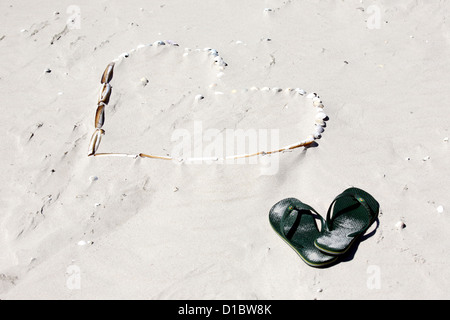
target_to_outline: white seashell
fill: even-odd
[[[258,91],[259,89],[260,88],[254,86],[249,89],[252,91]]]
[[[224,76],[224,72],[220,72],[219,73],[218,72],[216,76],[218,77],[216,78],[220,78]]]
[[[204,100],[204,96],[200,94],[199,94],[195,96],[195,100],[198,101],[202,100],[203,98]]]
[[[311,92],[313,93],[309,93],[306,97],[309,99],[312,99],[319,96],[316,95],[318,94]]]
[[[401,220],[399,221],[395,224],[396,229],[400,230],[405,228],[406,226],[406,224],[402,221]]]
[[[448,136],[447,138],[446,136],[443,140],[444,142],[448,142],[449,140]]]
[[[140,80],[142,85],[145,87],[149,82],[149,81],[146,77],[142,77]]]
[[[223,59],[222,57],[218,56],[217,55],[214,59],[215,64],[219,66],[227,66],[227,64]]]
[[[189,52],[184,52],[183,55],[183,57],[185,57],[189,55]]]
[[[138,50],[142,49],[143,48],[147,47],[148,46],[144,44],[140,44],[135,48]]]
[[[315,128],[315,133],[319,133],[320,134],[324,132],[324,128],[320,125],[316,125]]]
[[[444,209],[445,208],[441,205],[437,207],[437,212],[439,213],[443,213]]]
[[[324,126],[325,124],[324,120],[320,119],[315,119],[315,123],[320,126]]]
[[[318,112],[315,117],[315,119],[319,119],[323,120],[327,118],[327,115],[326,114],[322,112]]]
[[[321,105],[322,103],[321,99],[317,97],[314,97],[312,100],[313,106],[317,107]]]
[[[261,91],[270,91],[270,88],[268,87],[265,87],[261,88]]]
[[[105,131],[102,129],[97,128],[93,134],[91,138],[89,147],[88,152],[88,156],[90,156],[95,155],[96,151],[97,151],[101,140],[101,136],[104,135]]]
[[[209,49],[208,52],[208,54],[214,56],[214,57],[218,57],[219,54],[217,50],[213,49]]]
[[[306,93],[306,91],[302,89],[298,88],[295,89],[295,90],[298,94],[303,95],[307,94]]]
[[[76,244],[79,246],[83,246],[87,244],[87,242],[83,240],[81,240]]]

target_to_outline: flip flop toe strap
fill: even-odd
[[[326,222],[326,226],[327,230],[332,231],[332,220],[334,217],[332,214],[335,203],[342,198],[349,197],[355,200],[365,208],[368,214],[371,218],[362,229],[361,231],[355,232],[347,235],[353,237],[365,231],[366,228],[371,224],[373,220],[376,216],[376,214],[370,207],[365,199],[356,188],[351,188],[353,189],[348,189],[334,199],[327,212]]]

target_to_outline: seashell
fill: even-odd
[[[405,228],[406,226],[406,224],[402,221],[401,220],[399,221],[395,224],[396,229],[400,230]]]
[[[98,179],[98,177],[96,176],[90,176],[89,179],[91,182],[99,180]]]
[[[82,246],[83,246],[87,244],[87,242],[83,240],[80,240],[77,244],[77,245]]]
[[[313,106],[318,107],[322,105],[322,102],[320,98],[316,97],[315,96],[312,100]]]
[[[106,105],[104,103],[100,102],[98,105],[98,106],[95,117],[95,127],[100,129],[104,125],[105,117],[105,109]]]
[[[270,88],[268,87],[265,87],[261,88],[261,91],[270,91]]]
[[[302,89],[298,88],[295,89],[295,90],[298,94],[303,95],[307,94],[306,93],[306,91]]]
[[[148,46],[144,44],[139,44],[136,48],[136,50],[139,50],[146,47]]]
[[[175,46],[179,46],[179,44],[171,40],[166,40],[166,42],[168,45]]]
[[[439,213],[443,213],[444,209],[445,208],[441,205],[437,207],[437,212]]]
[[[88,152],[88,156],[90,156],[95,155],[96,151],[97,151],[101,140],[101,136],[104,135],[105,131],[103,129],[99,129],[97,128],[93,134],[90,141]]]
[[[312,92],[313,93],[309,93],[306,97],[309,99],[312,99],[316,97],[318,97],[318,95],[316,93]]]
[[[252,91],[258,91],[259,89],[260,88],[254,86],[249,89]]]
[[[145,87],[149,82],[149,81],[146,77],[142,77],[140,80],[143,86]]]
[[[218,57],[219,55],[218,51],[214,49],[208,48],[207,52],[209,53],[207,54],[214,56],[214,57]]]
[[[222,57],[218,56],[217,55],[214,59],[215,64],[221,66],[227,66],[227,64],[223,59]]]
[[[324,132],[324,128],[320,125],[316,125],[315,128],[315,133],[319,133],[320,134]]]
[[[447,138],[446,136],[443,140],[444,142],[448,142],[449,140],[448,136]]]
[[[98,103],[102,102],[103,103],[108,104],[111,95],[112,89],[111,85],[108,83],[104,83],[101,89],[98,101]]]
[[[200,94],[199,94],[195,96],[195,101],[199,101],[205,98],[204,97],[204,96]]]
[[[318,112],[315,117],[315,119],[319,119],[323,120],[327,118],[327,115],[323,112]]]
[[[315,119],[315,123],[318,125],[323,127],[325,124],[324,120],[322,119]]]

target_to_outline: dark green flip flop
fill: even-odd
[[[276,233],[288,244],[295,250],[305,263],[313,267],[321,267],[329,265],[333,263],[337,260],[337,256],[331,256],[320,251],[314,246],[314,242],[320,234],[317,224],[318,219],[323,227],[325,223],[324,219],[311,207],[294,198],[287,198],[276,203],[271,209],[269,215],[269,221]]]
[[[325,225],[320,236],[317,237],[314,244],[318,249],[325,253],[333,255],[340,255],[345,253],[359,237],[363,235],[377,218],[379,211],[379,204],[369,193],[357,188],[349,188],[335,198],[330,206],[328,211]]]

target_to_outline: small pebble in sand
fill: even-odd
[[[48,68],[43,71],[46,73],[51,73],[51,69]]]
[[[427,156],[425,157],[421,160],[426,161],[430,159],[430,156]]]
[[[265,8],[263,12],[266,13],[274,11],[270,8]]]
[[[179,188],[175,186],[173,189],[173,192],[177,192],[179,189]]]
[[[443,213],[444,209],[445,208],[441,205],[437,207],[437,212],[439,213]]]
[[[89,179],[91,182],[99,180],[98,179],[98,177],[96,176],[90,176]]]
[[[323,290],[324,289],[321,288],[317,289],[317,293],[321,293]]]
[[[401,220],[399,221],[395,224],[396,229],[399,230],[404,229],[406,226],[406,224],[402,221]]]
[[[406,157],[406,158],[404,159],[408,161],[412,159],[410,157]]]

